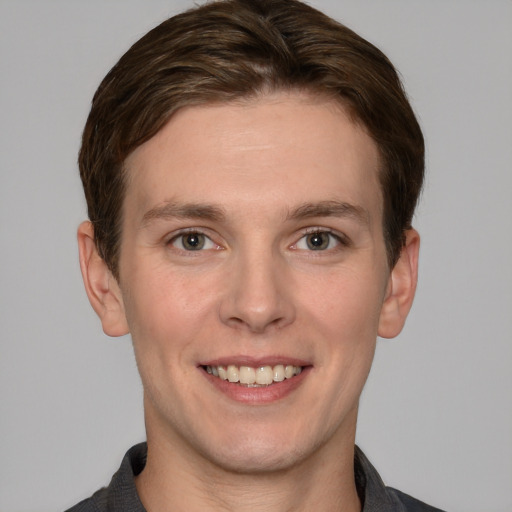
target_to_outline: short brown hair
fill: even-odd
[[[165,21],[145,35],[131,47],[105,77],[95,94],[83,134],[79,166],[98,251],[117,278],[123,201],[125,190],[124,160],[133,150],[156,134],[177,110],[185,106],[231,101],[277,90],[300,90],[335,98],[348,108],[354,118],[363,124],[379,148],[382,168],[379,175],[384,201],[383,227],[389,264],[393,268],[403,246],[405,230],[409,228],[423,181],[424,169],[424,145],[422,133],[394,67],[381,51],[346,27],[298,0],[218,0],[184,12]]]

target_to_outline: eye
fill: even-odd
[[[298,241],[295,246],[296,249],[316,251],[323,251],[334,248],[343,243],[342,238],[329,231],[316,231],[307,234]]]
[[[175,248],[187,251],[198,251],[206,249],[214,249],[218,246],[208,237],[204,234],[199,232],[192,231],[180,234],[171,239],[169,243]]]

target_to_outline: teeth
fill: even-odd
[[[273,380],[276,382],[280,382],[285,380],[285,370],[283,365],[275,365],[273,369]]]
[[[227,380],[230,382],[234,383],[239,382],[239,372],[238,367],[237,367],[233,365],[228,365],[227,370]]]
[[[294,375],[295,371],[295,368],[291,365],[287,365],[284,370],[285,378],[290,378]]]
[[[274,366],[263,366],[256,368],[245,366],[228,365],[227,367],[223,366],[206,366],[205,368],[208,373],[223,380],[227,380],[232,383],[239,383],[242,385],[251,387],[260,386],[267,386],[275,382],[280,382],[298,375],[302,372],[302,367],[298,366],[278,364]]]
[[[272,384],[273,380],[273,370],[274,369],[269,366],[263,366],[265,367],[261,367],[256,370],[256,376],[255,374],[256,383],[262,385],[267,385]]]
[[[224,367],[220,366],[219,366],[215,368],[217,368],[219,378],[223,379],[221,380],[226,380],[228,379],[227,375],[227,371]]]
[[[249,367],[245,366],[241,366],[240,368],[239,375],[239,380],[241,384],[254,384],[256,381],[256,372],[254,368]]]

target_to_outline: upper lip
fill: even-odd
[[[262,357],[257,357],[245,355],[237,355],[235,356],[225,356],[201,362],[198,366],[221,366],[234,365],[239,367],[242,366],[246,366],[255,368],[267,366],[275,366],[281,364],[305,367],[312,365],[309,361],[295,357],[274,355]]]

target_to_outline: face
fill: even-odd
[[[157,135],[134,151],[126,161],[128,184],[125,202],[120,263],[119,308],[131,334],[144,387],[148,439],[166,440],[193,458],[206,460],[227,469],[248,472],[289,467],[321,450],[336,454],[336,447],[353,441],[358,400],[371,365],[377,335],[387,314],[394,286],[387,264],[382,228],[382,198],[378,181],[379,155],[373,140],[336,104],[289,92],[242,103],[194,107],[181,109]]]

